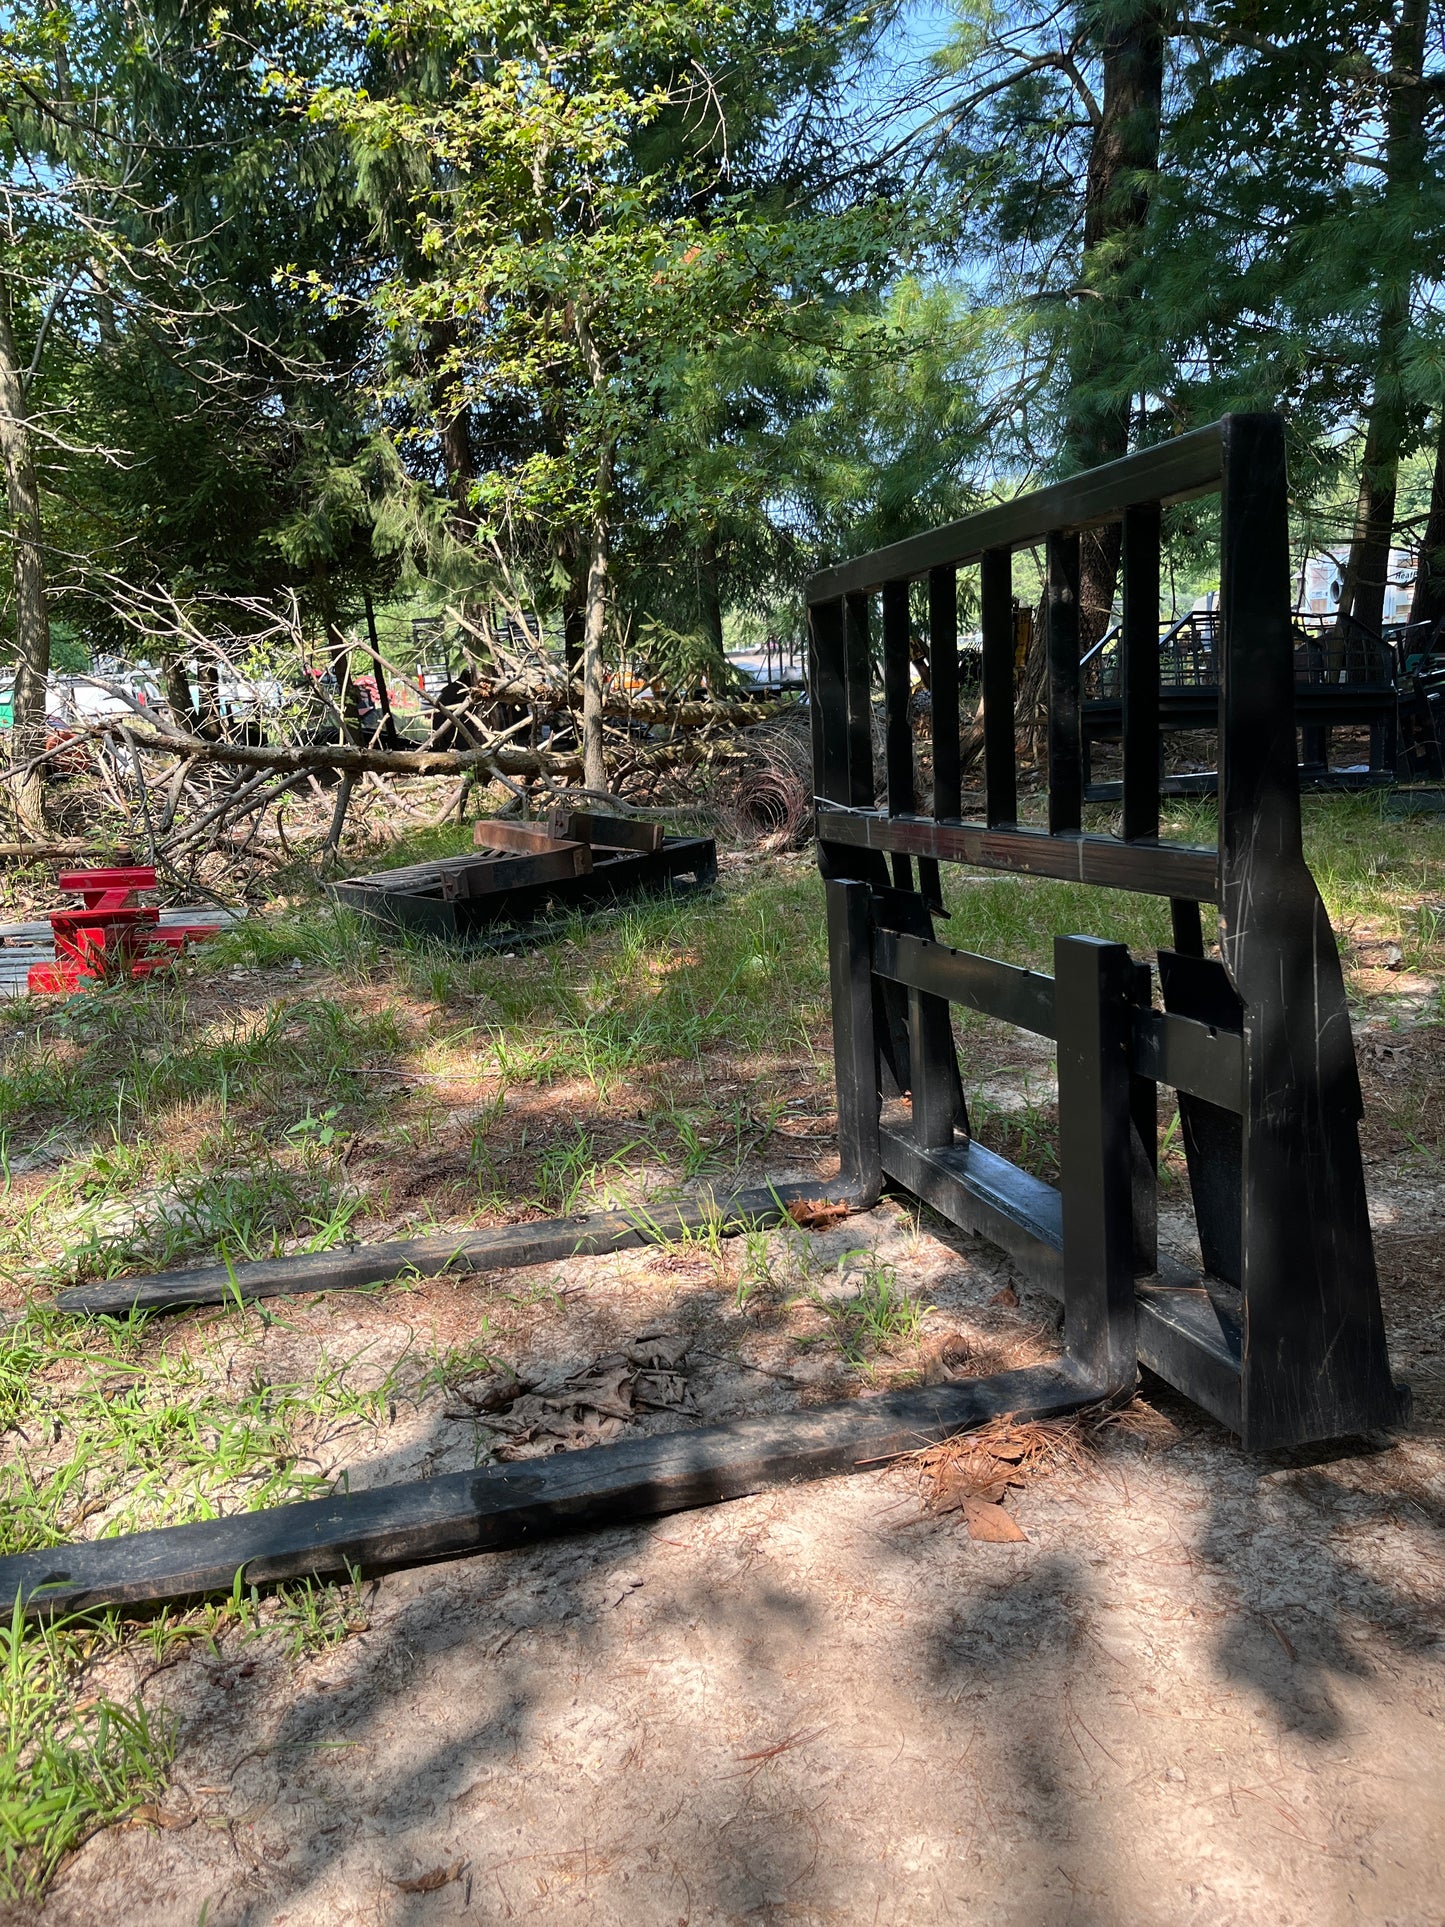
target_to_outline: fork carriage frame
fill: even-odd
[[[669,1207],[665,1224],[616,1215],[463,1237],[454,1249],[386,1247],[312,1260],[128,1281],[138,1303],[177,1305],[385,1279],[403,1265],[531,1263],[538,1250],[614,1250],[710,1221],[721,1231],[780,1219],[790,1201],[823,1195],[871,1205],[887,1177],[1001,1245],[1064,1303],[1064,1355],[1047,1365],[764,1418],[746,1419],[141,1533],[35,1550],[0,1559],[0,1601],[39,1614],[188,1596],[357,1567],[370,1570],[533,1542],[545,1534],[620,1523],[879,1464],[1003,1414],[1053,1416],[1133,1389],[1140,1359],[1260,1448],[1383,1428],[1403,1417],[1409,1396],[1390,1379],[1357,1139],[1360,1100],[1338,951],[1301,847],[1289,619],[1284,448],[1276,417],[1242,416],[816,577],[808,599],[819,856],[826,882],[842,1166],[839,1185],[789,1186]],[[1224,652],[1218,851],[1172,847],[1159,841],[1157,601],[1161,502],[1222,487]],[[937,944],[931,922],[944,860],[1169,896],[1176,947],[1159,954],[1163,1010],[1152,1007],[1150,970],[1115,942],[1058,936],[1053,978]],[[1057,1039],[1062,1182],[1050,1187],[971,1141],[948,1005],[953,1001]],[[1122,837],[1082,830],[1078,623],[1079,529],[1121,515],[1124,522],[1124,789]],[[1017,824],[1010,554],[1040,537],[1049,549],[1048,830]],[[982,565],[985,821],[961,821],[955,571]],[[1205,1272],[1191,1276],[1159,1264],[1154,1231],[1158,1083],[1176,1088]],[[909,584],[928,579],[934,703],[934,811],[918,812],[909,706]],[[869,596],[882,587],[888,807],[874,805]],[[907,1129],[882,1124],[883,1083],[912,1097]],[[1218,903],[1221,962],[1205,956],[1199,903]]]
[[[818,856],[826,887],[842,1177],[861,1204],[891,1181],[1007,1250],[1030,1278],[1063,1300],[1065,1362],[1115,1394],[1131,1388],[1140,1360],[1259,1450],[1389,1428],[1406,1414],[1409,1394],[1390,1375],[1358,1138],[1362,1105],[1338,948],[1301,844],[1283,422],[1264,414],[1240,415],[816,575],[807,589]],[[1158,620],[1162,505],[1220,492],[1223,658],[1219,708],[1217,849],[1161,842]],[[939,944],[933,928],[943,862],[1154,894],[1171,900],[1173,947],[1158,954],[1162,1010],[1153,1007],[1151,970],[1116,942],[1058,935],[1053,978]],[[1061,1177],[1055,1189],[972,1140],[948,1006],[953,1002],[1057,1040]],[[1122,521],[1123,784],[1119,835],[1084,830],[1079,647],[1080,532],[1107,521]],[[1047,829],[1020,825],[1014,715],[1013,551],[1039,542],[1047,550]],[[983,820],[962,819],[957,650],[957,570],[979,566],[983,668]],[[1156,1239],[1157,1085],[1176,1089],[1203,1271],[1160,1260]],[[931,811],[919,808],[910,707],[910,589],[926,583],[934,781]],[[878,805],[872,760],[874,597],[880,602],[887,802]],[[1217,906],[1219,958],[1207,956],[1200,905]],[[884,1122],[884,1095],[911,1098],[907,1123]]]

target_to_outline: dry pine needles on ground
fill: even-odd
[[[1125,1408],[1096,1407],[1060,1420],[1021,1420],[1005,1415],[974,1431],[957,1434],[900,1462],[916,1480],[925,1508],[935,1516],[959,1513],[972,1540],[994,1543],[1023,1542],[1028,1536],[1004,1505],[1009,1492],[1062,1468],[1087,1470],[1105,1431],[1124,1432],[1146,1443],[1164,1444],[1178,1436],[1171,1421],[1138,1398]]]

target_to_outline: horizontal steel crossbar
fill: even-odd
[[[974,1230],[1009,1253],[1030,1278],[1058,1297],[1063,1293],[1063,1237],[1061,1200],[1059,1190],[971,1140],[949,1146],[922,1148],[904,1133],[884,1127],[880,1132],[882,1170],[954,1224]]]
[[[1139,504],[1180,501],[1218,487],[1223,471],[1223,439],[1218,422],[1103,466],[977,512],[951,524],[899,542],[819,572],[807,584],[807,601],[813,604],[848,593],[872,590],[887,581],[920,577],[933,569],[968,564],[988,551],[1013,550],[1058,531],[1082,529],[1119,518],[1126,509]]]
[[[906,934],[874,928],[872,969],[877,976],[927,992],[1050,1039],[1055,1036],[1054,979],[1048,975]]]
[[[872,966],[875,976],[940,997],[1047,1038],[1057,1037],[1053,977],[904,933],[875,927],[872,938]],[[1245,1107],[1243,1040],[1239,1033],[1172,1013],[1132,1005],[1128,1013],[1131,1030],[1131,1067],[1136,1075],[1200,1097],[1230,1112],[1241,1113]]]
[[[910,855],[1136,892],[1213,903],[1219,901],[1218,860],[1215,851],[1151,842],[1125,843],[1112,837],[1079,832],[1064,834],[1015,827],[993,828],[971,823],[939,823],[919,816],[884,816],[873,811],[842,808],[819,797],[816,806],[818,841],[881,852]]]

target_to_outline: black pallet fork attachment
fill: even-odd
[[[1283,424],[1276,415],[1240,415],[825,572],[808,586],[817,836],[826,889],[843,1176],[864,1204],[889,1180],[1005,1248],[1034,1280],[1064,1301],[1064,1360],[1114,1394],[1131,1387],[1140,1360],[1259,1450],[1392,1428],[1408,1413],[1408,1394],[1390,1375],[1358,1140],[1362,1107],[1338,948],[1302,847]],[[1216,489],[1221,494],[1221,659],[1217,847],[1190,848],[1161,840],[1159,602],[1162,507]],[[1051,977],[937,943],[941,862],[1165,896],[1171,903],[1174,948],[1158,953],[1162,1009],[1154,1008],[1150,970],[1116,942],[1059,934]],[[992,1154],[971,1137],[948,1006],[958,1003],[1056,1041],[1062,1176],[1055,1188]],[[1084,829],[1079,610],[1081,532],[1121,523],[1123,781],[1118,835]],[[1046,553],[1047,826],[1019,823],[1014,714],[1013,552],[1037,544]],[[1203,1269],[1159,1260],[1156,1231],[1157,1085],[1176,1090]],[[979,821],[962,818],[957,571],[977,565],[982,633],[983,805]],[[913,595],[927,610],[934,794],[927,814],[917,804],[909,670]],[[881,606],[887,802],[876,802],[871,725],[874,605]],[[1206,955],[1200,904],[1218,905],[1218,959]],[[906,1124],[883,1122],[883,1096],[910,1098]]]
[[[959,1225],[984,1232],[1064,1302],[1064,1354],[1052,1364],[988,1378],[688,1431],[114,1539],[62,1546],[0,1560],[0,1595],[38,1613],[165,1600],[357,1567],[369,1570],[529,1542],[545,1534],[636,1520],[883,1462],[1000,1415],[1047,1417],[1133,1392],[1140,1358],[1259,1448],[1391,1426],[1408,1398],[1389,1373],[1358,1150],[1359,1097],[1338,952],[1300,845],[1283,434],[1275,416],[1240,416],[815,577],[809,595],[818,852],[826,883],[842,1170],[832,1193],[866,1209],[892,1178]],[[1218,850],[1179,848],[1159,841],[1157,622],[1161,503],[1221,488],[1225,664],[1222,691]],[[1176,948],[1161,955],[1162,1011],[1152,1007],[1149,972],[1119,944],[1062,934],[1052,977],[938,945],[931,921],[946,860],[1154,893],[1171,899]],[[1059,1057],[1061,1184],[1052,1188],[972,1142],[949,1014],[957,1002],[1056,1039]],[[1124,791],[1121,836],[1083,831],[1078,629],[1079,531],[1123,519]],[[1040,540],[1048,550],[1048,829],[1017,823],[1010,554]],[[1156,1089],[1176,1088],[1205,1270],[1185,1279],[1160,1269],[1155,1234]],[[982,568],[985,818],[961,820],[956,570],[974,560]],[[933,692],[934,797],[930,816],[918,811],[909,705],[910,585],[926,581]],[[871,751],[871,597],[882,589],[888,807],[876,808]],[[1219,904],[1221,962],[1205,957],[1199,903]],[[911,1098],[908,1128],[883,1127],[883,1086]]]

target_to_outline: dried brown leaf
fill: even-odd
[[[192,1812],[179,1813],[166,1810],[154,1803],[146,1803],[134,1809],[128,1817],[128,1824],[132,1826],[153,1826],[165,1830],[182,1830],[194,1824],[195,1816]]]
[[[495,1413],[504,1411],[523,1395],[526,1388],[513,1372],[503,1370],[490,1372],[481,1377],[459,1385],[455,1389],[459,1398],[476,1413]]]
[[[689,1353],[692,1340],[685,1334],[662,1331],[650,1331],[639,1335],[631,1343],[628,1353],[629,1362],[634,1366],[646,1370],[666,1372],[676,1372],[681,1369]]]
[[[816,1232],[826,1230],[845,1219],[849,1214],[849,1207],[842,1203],[796,1199],[789,1202],[786,1208],[789,1217],[802,1228]]]
[[[927,1384],[943,1383],[948,1379],[966,1374],[972,1362],[972,1349],[967,1338],[957,1331],[950,1330],[941,1333],[929,1334],[922,1342],[919,1348],[923,1382]]]
[[[964,1498],[961,1509],[969,1535],[972,1540],[993,1543],[1012,1543],[1026,1541],[1027,1535],[1002,1504],[971,1496]]]
[[[392,1883],[400,1892],[418,1894],[432,1893],[460,1879],[469,1864],[466,1859],[459,1859],[446,1866],[439,1866],[410,1879],[394,1879]]]

